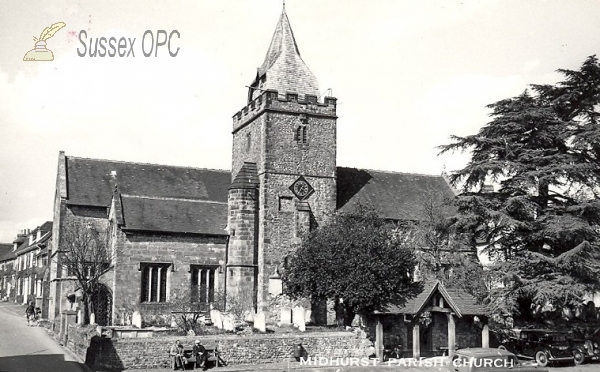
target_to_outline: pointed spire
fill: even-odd
[[[285,9],[285,1],[284,6],[266,55],[264,62],[258,70],[257,76],[252,86],[259,88],[259,90],[251,91],[248,100],[252,100],[264,90],[271,89],[277,90],[282,96],[289,92],[303,96],[307,94],[319,96],[318,83],[316,78],[306,65],[302,59],[287,15]]]

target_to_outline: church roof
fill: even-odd
[[[64,157],[67,204],[74,205],[109,207],[114,192],[115,182],[122,197],[122,207],[121,216],[124,220],[124,229],[136,230],[190,233],[223,234],[227,216],[228,189],[235,188],[255,187],[258,181],[255,163],[246,163],[232,183],[230,171],[72,157]],[[422,205],[421,198],[428,194],[440,199],[454,196],[452,191],[442,176],[422,175],[337,167],[337,208],[342,211],[348,211],[360,204],[373,206],[383,218],[397,220],[416,220]]]
[[[225,228],[227,224],[227,203],[201,200],[177,199],[143,197],[121,194],[121,207],[124,223],[121,229],[131,231],[147,231],[177,233],[188,233],[212,235],[227,235]]]
[[[174,198],[223,202],[227,203],[227,190],[231,181],[231,172],[224,170],[218,170],[151,164],[137,163],[72,157],[65,157],[66,171],[67,204],[108,207],[111,201],[115,180],[118,184],[119,191],[123,194],[160,198]]]
[[[301,95],[309,95],[320,96],[317,79],[307,66],[302,59],[287,15],[284,9],[278,22],[272,39],[264,61],[258,70],[256,78],[252,86],[260,89],[250,95],[250,100],[254,99],[263,91],[269,89],[277,90],[280,94],[295,93]]]
[[[371,206],[379,212],[380,217],[393,220],[418,220],[423,206],[424,198],[432,197],[440,201],[455,195],[443,176],[390,172],[351,168],[337,167],[337,209],[343,211],[351,211],[359,204]]]
[[[432,306],[431,299],[437,294],[441,295],[444,299],[445,304],[458,316],[461,317],[464,315],[486,315],[487,311],[483,305],[478,304],[475,298],[460,288],[450,287],[446,287],[441,281],[428,281],[424,283],[423,291],[415,297],[409,300],[403,305],[389,305],[385,310],[379,313],[386,314],[407,314],[414,315],[426,311],[429,306]]]

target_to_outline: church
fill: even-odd
[[[335,211],[350,211],[359,204],[373,206],[383,218],[395,221],[414,220],[422,196],[426,193],[440,199],[452,197],[454,193],[442,175],[424,175],[339,167],[336,163],[337,99],[321,95],[317,79],[302,58],[285,10],[281,14],[264,60],[248,90],[247,101],[233,117],[232,129],[233,141],[231,171],[84,158],[60,153],[58,159],[54,213],[51,277],[50,319],[57,319],[64,310],[72,308],[66,296],[76,289],[60,259],[59,253],[65,232],[76,220],[107,232],[113,255],[112,267],[103,276],[105,303],[102,309],[96,309],[96,320],[100,325],[124,324],[128,314],[138,310],[146,321],[170,314],[170,303],[187,288],[197,287],[197,300],[209,305],[222,295],[241,298],[256,310],[269,310],[275,297],[281,294],[280,267],[303,233],[319,227]],[[327,319],[314,319],[322,324]]]

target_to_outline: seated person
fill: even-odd
[[[185,365],[184,350],[183,346],[178,339],[176,340],[174,345],[171,346],[169,353],[171,357],[171,365],[173,370],[177,370],[178,368],[185,369]]]
[[[204,346],[200,344],[200,340],[196,340],[193,349],[192,354],[195,358],[196,362],[196,368],[201,368],[206,369],[206,363],[208,355],[206,354],[208,354]]]

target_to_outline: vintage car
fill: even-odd
[[[587,362],[600,360],[600,348],[598,342],[586,337],[575,337],[570,340],[571,342],[571,346],[574,358],[574,363],[578,365]]]
[[[574,362],[574,350],[565,333],[561,332],[544,329],[516,329],[514,334],[502,343],[498,348],[510,351],[522,359],[532,359],[536,361],[538,365],[544,367],[550,362],[558,362],[562,361]]]
[[[491,348],[469,348],[467,349],[461,349],[456,351],[450,365],[449,371],[454,372],[501,372],[506,371],[517,372],[547,372],[547,368],[539,367],[535,362],[522,362],[512,353],[506,350]]]

